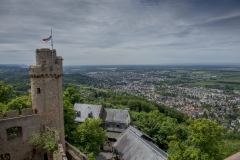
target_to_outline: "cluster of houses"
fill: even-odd
[[[106,152],[111,153],[112,157],[111,156],[107,158],[107,156],[101,156],[102,158],[109,159],[116,157],[121,160],[136,159],[160,160],[167,160],[167,154],[162,150],[155,145],[154,141],[151,137],[139,130],[135,127],[131,126],[131,120],[130,115],[128,109],[117,109],[105,108],[104,106],[100,105],[86,104],[82,104],[76,103],[74,106],[77,116],[75,120],[78,125],[84,122],[86,118],[100,118],[104,121],[101,127],[107,131],[108,140],[102,148],[103,152],[106,153]],[[107,154],[102,154],[105,155]]]

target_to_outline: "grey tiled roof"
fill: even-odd
[[[167,160],[167,155],[166,153],[151,142],[145,139],[140,136],[135,132],[133,132],[131,127],[127,129],[117,138],[117,142],[114,143],[113,146],[116,150],[117,148],[118,153],[123,159],[132,160]]]
[[[128,120],[130,124],[130,116],[128,110],[115,109],[105,108],[104,109],[106,113],[106,117],[104,117],[104,121],[109,122],[113,122],[126,123]]]
[[[102,105],[85,104],[83,104],[75,103],[74,108],[75,111],[79,111],[81,112],[81,116],[80,117],[76,117],[75,121],[80,122],[84,122],[85,118],[88,118],[89,113],[91,113],[92,111],[93,118],[100,118],[100,115],[103,107],[102,106]]]
[[[150,136],[139,130],[132,126],[130,126],[127,128],[139,136],[145,139],[149,140],[153,142],[154,141]]]

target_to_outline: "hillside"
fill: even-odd
[[[186,115],[164,105],[158,104],[154,101],[150,101],[142,97],[132,95],[120,92],[116,93],[112,91],[104,89],[95,88],[94,85],[101,81],[88,76],[79,74],[66,74],[63,84],[66,89],[72,87],[71,97],[68,97],[70,104],[64,105],[65,109],[65,118],[71,118],[69,119],[65,119],[65,125],[68,125],[68,129],[67,133],[69,141],[75,141],[71,137],[71,132],[76,128],[74,122],[74,121],[69,120],[73,118],[68,113],[74,113],[73,108],[73,103],[101,104],[109,108],[121,108],[119,109],[129,108],[133,125],[137,126],[144,132],[153,138],[158,146],[168,152],[171,159],[178,159],[184,157],[179,157],[179,155],[185,155],[184,159],[193,156],[202,157],[206,156],[210,159],[221,159],[239,151],[240,145],[240,134],[237,132],[229,129],[225,129],[217,124],[218,123],[204,119],[195,119],[197,120],[190,119]],[[1,95],[7,95],[5,99],[1,99],[0,104],[0,111],[5,113],[7,110],[18,109],[21,113],[21,109],[31,107],[31,101],[29,96],[27,91],[30,89],[29,78],[25,69],[14,68],[7,68],[1,70],[0,78],[5,82],[0,85],[1,94],[0,97],[5,97]],[[205,139],[208,139],[209,148],[203,150],[203,148],[207,147]],[[218,153],[218,155],[212,155],[211,152]],[[197,133],[203,133],[199,138]],[[12,85],[13,89],[9,86],[5,86],[8,84]],[[180,150],[178,146],[183,146]],[[195,146],[194,150],[190,149]]]

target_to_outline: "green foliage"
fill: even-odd
[[[130,109],[131,110],[137,111],[141,111],[141,102],[136,100],[129,100],[127,105]]]
[[[28,108],[32,106],[31,102],[31,98],[29,94],[29,96],[16,97],[18,98],[13,99],[15,91],[13,90],[11,85],[4,85],[4,83],[2,82],[0,82],[0,112],[6,113],[7,112],[5,111],[18,109],[20,114],[21,113],[21,109],[26,108]]]
[[[0,82],[0,101],[1,103],[5,103],[9,102],[12,97],[12,96],[15,92],[12,88],[12,86],[8,85],[4,85],[4,83],[2,82]]]
[[[7,106],[2,103],[0,103],[0,112],[1,112],[5,113],[7,110]]]
[[[177,119],[179,123],[186,122],[186,121],[188,118],[188,116],[172,108],[170,108],[167,106],[159,104],[157,104],[154,102],[151,103],[155,103],[155,104],[159,111],[165,115],[166,116],[168,116],[172,118],[176,118]]]
[[[81,102],[81,98],[80,94],[78,94],[74,88],[68,88],[64,91],[63,95],[63,99],[66,100],[67,100],[72,104],[73,104]]]
[[[240,151],[240,141],[237,139],[233,140],[227,139],[225,139],[221,142],[223,142],[222,145],[222,146],[224,157],[228,157]]]
[[[76,91],[74,88],[68,88],[64,91],[63,95],[63,99],[64,99],[63,103],[64,113],[64,120],[65,138],[66,140],[71,143],[74,141],[73,138],[73,133],[76,129],[77,125],[75,123],[76,113],[73,107],[74,103],[79,102],[81,98],[80,97],[80,96]]]
[[[99,86],[97,85],[101,82],[100,81],[91,77],[81,74],[77,73],[78,74],[65,74],[63,77],[63,88],[67,88],[71,86],[71,85],[78,84],[86,85],[91,86],[89,85],[94,86]]]
[[[183,125],[179,125],[176,119],[168,117],[161,113],[157,110],[155,110],[148,113],[144,112],[135,112],[131,111],[131,117],[135,125],[139,127],[140,129],[151,137],[155,140],[157,145],[161,148],[165,150],[169,149],[168,148],[169,139],[168,141],[167,138],[167,137],[172,135],[177,134],[181,137],[184,138],[186,137],[185,128]]]
[[[179,123],[184,122],[189,118],[184,114],[180,112],[168,107],[164,105],[157,104],[156,102],[145,100],[147,99],[143,98],[137,96],[125,94],[119,94],[116,98],[115,94],[112,94],[112,97],[99,99],[96,102],[96,99],[92,98],[93,99],[88,99],[88,103],[98,103],[100,100],[100,104],[104,104],[109,108],[130,108],[131,112],[132,111],[142,112],[140,111],[149,112],[154,110],[158,110],[163,113],[165,113],[163,114],[172,118],[176,118],[177,119]]]
[[[97,156],[100,152],[100,151],[99,147],[104,145],[104,144],[107,140],[107,138],[106,131],[101,128],[100,125],[101,123],[102,125],[102,120],[100,119],[85,119],[84,123],[83,123],[77,127],[77,130],[76,130],[74,135],[75,145],[76,146],[82,151],[86,154],[89,155],[90,153],[91,157],[93,157]]]
[[[88,152],[87,156],[89,160],[95,160],[95,157],[93,152],[89,153]]]
[[[7,78],[4,80],[4,83],[12,85],[13,89],[17,92],[15,92],[15,96],[21,96],[29,94],[29,91],[31,87],[30,84],[30,79],[28,73],[27,73],[23,75],[14,76]]]
[[[203,118],[194,120],[189,119],[188,122],[190,124],[188,128],[189,132],[189,136],[188,136],[187,140],[185,140],[181,139],[178,135],[174,135],[169,137],[170,140],[169,147],[168,151],[170,160],[193,160],[191,159],[198,160],[206,160],[204,159],[213,160],[220,160],[224,158],[223,150],[222,149],[223,127],[219,126],[216,122],[213,122],[204,118],[202,119]]]
[[[142,100],[129,100],[127,104],[127,107],[131,109],[129,110],[139,111],[139,112],[141,111],[148,112],[154,109],[156,109],[153,105],[149,104],[146,102]]]
[[[19,110],[19,113],[21,113],[21,110],[24,108],[28,108],[32,107],[31,98],[30,94],[29,96],[26,96],[18,97],[14,99],[7,104],[7,110],[17,110],[15,109]]]
[[[73,132],[76,130],[77,125],[75,123],[76,113],[74,109],[73,108],[73,104],[71,104],[68,100],[64,100],[63,104],[64,108],[64,124],[65,134],[65,138],[69,143],[73,142],[73,138],[72,133]]]
[[[15,66],[9,67],[11,66],[1,67],[0,65],[0,81],[1,81],[8,85],[11,85],[15,92],[11,97],[27,95],[29,94],[28,92],[30,88],[30,79],[28,73],[28,68],[22,68]]]
[[[35,149],[41,149],[39,150],[43,149],[43,150],[45,149],[49,151],[54,151],[58,148],[57,147],[56,141],[54,137],[55,137],[55,132],[53,131],[47,131],[45,132],[41,132],[33,133],[31,138],[30,143],[31,144],[35,147],[37,148]]]

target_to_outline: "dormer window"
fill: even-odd
[[[81,117],[81,111],[77,111],[77,117]]]
[[[91,111],[88,115],[88,118],[93,118],[93,113]]]

